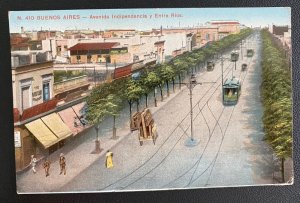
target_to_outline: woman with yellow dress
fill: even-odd
[[[106,154],[106,163],[105,161],[106,168],[112,168],[113,167],[113,163],[112,156],[113,158],[113,153],[108,150]]]

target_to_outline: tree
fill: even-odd
[[[173,79],[175,75],[175,73],[171,67],[171,66],[164,64],[160,67],[159,71],[159,75],[160,77],[164,84],[165,82],[167,86],[167,95],[169,98],[169,81],[171,80],[175,81]],[[174,82],[173,84],[173,90],[174,88]]]
[[[281,161],[281,170],[282,182],[285,182],[284,171],[284,163],[287,158],[292,156],[292,116],[291,88],[290,70],[280,48],[275,46],[268,31],[264,30],[262,31],[263,41],[263,60],[262,65],[263,69],[262,82],[262,89],[261,93],[262,95],[264,108],[263,121],[265,133],[265,139],[271,146],[275,154]]]
[[[139,82],[132,79],[129,79],[125,85],[126,89],[124,94],[129,104],[130,112],[130,119],[132,116],[132,106],[133,102],[136,102],[137,104],[137,111],[139,111],[139,100],[143,93],[143,90],[140,85]]]
[[[154,101],[156,107],[157,105],[156,95],[155,88],[159,85],[160,81],[160,80],[156,73],[153,71],[152,71],[148,73],[143,80],[144,85],[148,87],[150,90],[154,90]]]
[[[112,138],[115,139],[116,139],[116,125],[115,127],[116,122],[116,118],[119,114],[123,106],[122,105],[122,100],[119,95],[113,94],[109,94],[106,99],[106,103],[107,113],[108,116],[113,116],[113,134]]]

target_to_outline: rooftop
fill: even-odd
[[[93,50],[106,49],[110,49],[114,47],[119,45],[119,43],[115,42],[106,42],[104,43],[79,43],[69,48],[69,50],[73,51],[74,50]]]

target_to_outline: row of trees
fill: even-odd
[[[87,99],[87,120],[93,124],[98,124],[107,116],[113,116],[115,121],[115,118],[123,107],[124,101],[128,101],[130,112],[130,119],[132,114],[132,105],[136,102],[137,111],[139,111],[139,106],[140,100],[144,95],[146,102],[146,107],[148,107],[148,96],[153,93],[154,103],[157,104],[157,97],[155,88],[158,88],[160,92],[160,98],[163,102],[163,91],[166,86],[167,97],[170,93],[170,86],[172,83],[172,89],[175,93],[175,81],[178,81],[180,88],[180,82],[191,72],[199,70],[200,64],[205,62],[208,58],[213,56],[217,53],[223,52],[230,47],[236,45],[244,38],[251,34],[252,30],[250,29],[244,29],[239,33],[230,35],[218,41],[212,43],[205,47],[189,52],[183,54],[172,59],[170,62],[162,64],[157,64],[146,68],[142,70],[139,79],[134,79],[130,77],[121,78],[105,84],[95,87]],[[114,123],[114,129],[115,127],[115,122]]]
[[[285,182],[284,173],[284,162],[286,158],[291,157],[292,151],[292,112],[291,89],[291,74],[288,62],[284,55],[283,50],[276,46],[272,40],[272,36],[266,29],[261,32],[263,39],[263,56],[262,69],[263,73],[262,78],[262,89],[261,93],[263,100],[264,111],[263,118],[263,122],[265,133],[265,140],[269,143],[277,157],[281,159],[281,168],[282,182]]]

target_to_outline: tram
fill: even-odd
[[[242,69],[240,70],[245,71],[247,70],[247,64],[243,63],[245,64],[242,64]]]
[[[213,71],[214,69],[215,63],[212,61],[207,61],[207,71]]]
[[[252,57],[254,54],[254,50],[252,49],[247,49],[247,57]]]
[[[223,104],[226,105],[235,105],[238,101],[239,97],[241,93],[241,84],[239,79],[234,77],[231,79],[226,79],[223,85]]]
[[[144,141],[150,140],[154,142],[153,143],[155,146],[155,142],[158,136],[156,124],[155,125],[154,120],[150,111],[147,107],[146,109],[145,109],[141,112],[137,112],[132,116],[130,125],[131,129],[131,131],[133,131],[137,130],[138,132],[138,138],[140,145],[141,146],[142,146]]]

